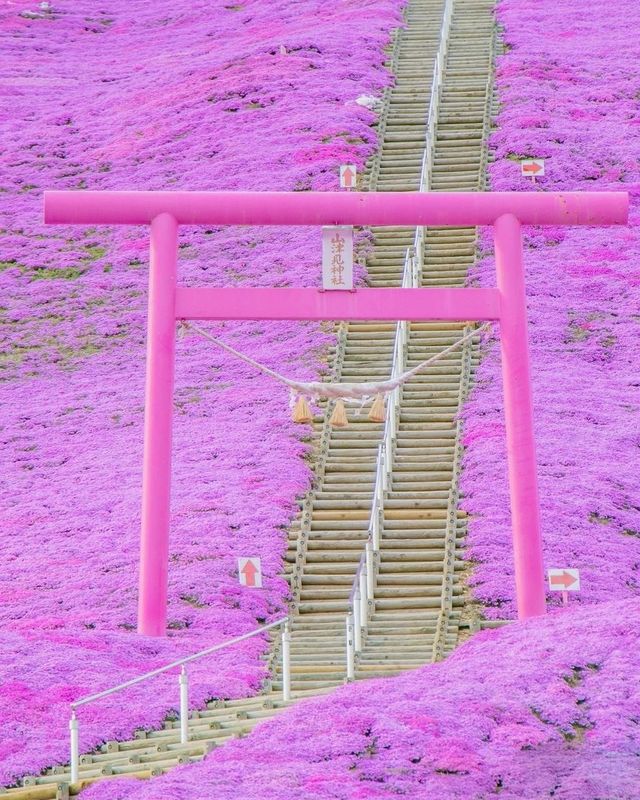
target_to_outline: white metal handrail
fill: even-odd
[[[388,401],[383,436],[384,452],[381,456],[384,462],[384,470],[383,491],[386,491],[392,471],[392,457],[397,427],[401,388],[397,386],[391,393]],[[396,324],[396,329],[392,359],[391,378],[397,378],[406,370],[405,357],[406,349],[408,342],[408,322],[400,319]],[[413,288],[415,284],[414,254],[411,247],[406,250],[402,281],[402,288]]]
[[[389,485],[392,471],[393,453],[397,428],[400,397],[400,388],[396,387],[390,395],[387,402],[382,442],[379,446],[376,463],[376,472],[367,540],[354,579],[349,598],[349,612],[346,622],[347,652],[347,680],[353,679],[355,656],[362,649],[362,633],[366,630],[370,605],[373,598],[375,564],[380,546],[381,520],[384,502],[384,497]],[[391,372],[392,377],[398,377],[405,370],[405,355],[408,338],[408,325],[405,320],[397,321]],[[411,247],[406,252],[402,283],[403,288],[414,287],[415,261]]]
[[[438,117],[447,56],[448,52],[449,38],[453,14],[453,0],[446,0],[441,27],[438,52],[435,60],[426,128],[426,142],[423,154],[419,191],[429,191],[431,187],[436,140],[437,121]],[[418,258],[422,259],[422,251],[424,231],[420,226],[416,231],[414,245]]]
[[[381,521],[385,494],[390,484],[393,466],[393,455],[399,416],[400,388],[396,387],[388,397],[382,441],[378,449],[376,464],[376,473],[367,541],[356,572],[349,597],[348,612],[346,619],[346,644],[347,680],[353,680],[355,672],[355,656],[362,649],[362,635],[367,626],[369,610],[373,601],[375,564],[379,554]],[[436,130],[452,20],[454,0],[446,0],[442,19],[438,52],[435,60],[426,128],[426,141],[422,161],[419,191],[425,192],[431,189],[436,139]],[[414,239],[414,245],[406,250],[402,282],[402,288],[417,288],[420,283],[424,245],[424,227],[417,227]],[[391,378],[397,377],[405,371],[405,356],[408,345],[409,327],[406,320],[397,321],[392,360]]]
[[[71,783],[76,783],[79,778],[79,726],[75,709],[140,683],[174,668],[180,667],[179,683],[180,713],[180,740],[182,745],[189,741],[188,722],[188,712],[189,708],[187,664],[276,627],[282,626],[282,666],[283,700],[290,701],[290,634],[288,617],[283,617],[269,624],[242,635],[195,653],[100,692],[79,699],[71,703],[71,717],[69,722],[70,736],[70,751]]]

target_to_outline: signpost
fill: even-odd
[[[241,585],[256,588],[262,588],[262,582],[261,559],[257,557],[248,557],[244,558],[238,558],[238,570],[239,580]]]
[[[355,165],[340,165],[340,184],[341,188],[351,189],[356,187],[357,170]]]
[[[353,226],[327,226],[322,228],[322,254],[323,290],[353,290]]]
[[[568,591],[580,591],[580,577],[578,569],[548,569],[548,575],[549,587],[551,591],[561,591],[564,606],[568,604]]]
[[[521,175],[527,177],[531,177],[533,183],[536,183],[536,177],[541,177],[545,175],[545,163],[544,159],[528,159],[520,162],[521,164]]]

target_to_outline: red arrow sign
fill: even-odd
[[[575,576],[565,570],[560,574],[550,575],[549,579],[551,587],[560,587],[565,590],[568,589],[575,584],[579,580]]]
[[[355,176],[353,171],[348,167],[345,168],[342,174],[343,181],[345,188],[351,188],[353,184],[353,180]]]
[[[256,582],[255,577],[258,571],[253,562],[249,560],[245,564],[241,571],[245,577],[245,582],[247,586],[255,586]]]
[[[539,164],[535,162],[530,163],[522,165],[522,171],[526,173],[531,173],[536,174],[544,168]]]

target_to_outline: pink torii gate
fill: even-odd
[[[523,618],[545,613],[545,595],[533,429],[521,225],[608,225],[628,222],[628,193],[439,193],[134,192],[51,191],[45,193],[45,223],[59,224],[150,225],[150,265],[138,630],[141,634],[160,636],[166,633],[167,580],[170,509],[171,454],[176,319],[250,320],[495,320],[500,322],[505,414],[518,615]],[[311,288],[188,288],[177,284],[178,225],[265,225],[458,226],[493,225],[497,280],[497,288],[365,288],[350,292],[326,292]]]

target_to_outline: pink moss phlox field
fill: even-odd
[[[193,651],[247,631],[283,612],[288,588],[281,576],[286,527],[309,481],[307,429],[294,429],[283,388],[191,334],[177,344],[168,640],[152,641],[135,636],[141,471],[148,230],[43,226],[42,194],[45,189],[327,190],[336,188],[338,164],[347,160],[361,166],[376,147],[373,112],[355,102],[362,95],[379,96],[389,80],[382,51],[399,19],[401,0],[361,0],[329,5],[320,1],[248,0],[239,3],[111,1],[103,6],[84,0],[54,2],[52,12],[20,0],[0,10],[4,77],[0,89],[4,133],[0,165],[0,319],[2,323],[2,506],[0,642],[0,781],[67,760],[68,702]],[[181,230],[179,280],[190,285],[318,285],[320,233],[317,229],[198,229]],[[227,342],[285,373],[310,378],[323,369],[323,350],[332,338],[315,325],[247,323],[213,327]],[[173,675],[80,711],[82,749],[157,722],[177,703],[177,678]],[[249,641],[190,670],[194,704],[210,696],[241,696],[256,691],[265,675],[265,639]],[[236,557],[261,556],[266,590],[243,589],[237,585]]]
[[[498,58],[497,85],[500,107],[491,141],[495,161],[489,166],[491,190],[545,191],[556,190],[610,190],[631,192],[630,227],[525,229],[525,252],[535,425],[541,501],[545,567],[576,567],[581,570],[582,588],[574,603],[637,596],[640,590],[640,505],[638,498],[640,382],[638,378],[640,322],[640,182],[639,41],[631,33],[640,23],[640,5],[634,0],[574,4],[540,0],[503,0],[497,8],[508,50]],[[488,617],[513,617],[515,613],[509,507],[506,472],[499,347],[492,341],[478,372],[478,385],[465,411],[466,458],[463,478],[464,506],[472,515],[467,556],[478,562],[472,581],[476,598],[486,605]],[[535,187],[520,175],[519,159],[533,156],[546,158],[546,174]],[[492,258],[482,259],[476,277],[482,285],[496,285]],[[483,247],[492,248],[486,235]]]
[[[441,663],[390,679],[353,684],[326,697],[302,702],[279,717],[256,728],[249,738],[225,745],[200,764],[176,769],[152,782],[119,781],[96,784],[86,792],[87,800],[234,800],[288,800],[299,797],[308,800],[381,800],[397,796],[443,800],[483,800],[490,797],[517,800],[552,797],[561,800],[638,800],[640,781],[640,690],[634,677],[640,668],[640,601],[628,600],[553,614],[496,631],[480,633]]]

